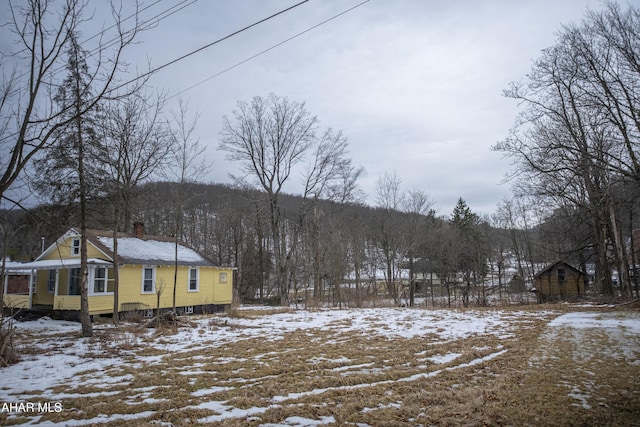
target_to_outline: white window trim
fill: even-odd
[[[187,275],[188,273],[187,282],[187,291],[190,292],[199,292],[199,282],[200,284],[199,277],[199,268],[197,267],[189,267],[188,270]],[[192,269],[196,271],[196,287],[195,289],[191,289],[191,273]]]
[[[146,265],[148,266],[143,266],[142,272],[141,293],[142,294],[155,294],[156,292],[156,267],[154,266],[150,266]],[[145,270],[147,269],[151,269],[152,271],[152,291],[146,291],[144,290],[145,278]]]
[[[228,280],[228,273],[226,272],[220,272],[219,275],[219,283],[223,284],[222,283],[226,284]],[[224,281],[223,279],[224,276]]]
[[[89,291],[89,296],[97,296],[112,295],[115,293],[107,291],[109,282],[109,276],[108,267],[94,266],[90,266],[89,273],[89,284],[90,282]],[[105,270],[104,286],[105,292],[95,292],[95,273],[97,268],[104,268]]]
[[[184,309],[184,314],[193,314],[194,312],[194,306],[185,306]]]
[[[79,238],[73,238],[72,237],[70,253],[71,251],[71,256],[80,256],[81,250],[81,239]]]

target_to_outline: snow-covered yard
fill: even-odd
[[[0,369],[0,424],[81,425],[104,423],[111,425],[183,425],[206,424],[263,426],[497,424],[580,424],[582,420],[616,420],[623,424],[640,418],[640,387],[635,380],[640,372],[640,313],[633,311],[597,310],[592,307],[549,306],[517,309],[465,310],[435,310],[395,308],[272,312],[268,310],[241,310],[238,318],[221,315],[191,319],[193,326],[160,333],[134,324],[115,328],[108,324],[96,325],[93,339],[79,338],[80,324],[46,319],[16,324],[21,363]]]

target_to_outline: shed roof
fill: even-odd
[[[534,275],[534,279],[554,269],[561,265],[570,269],[581,275],[586,275],[584,272],[574,267],[570,264],[567,262],[563,260],[559,260],[555,262],[546,267],[545,268]]]

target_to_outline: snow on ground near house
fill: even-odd
[[[640,365],[640,347],[636,344],[640,344],[640,313],[634,312],[619,312],[605,313],[583,312],[574,312],[565,314],[553,320],[548,324],[548,328],[544,338],[553,340],[558,338],[559,334],[563,332],[562,338],[571,340],[577,348],[584,347],[589,341],[593,330],[606,334],[609,344],[602,355],[611,358],[624,360],[633,365]],[[574,359],[588,358],[592,356],[585,347],[585,354],[578,352],[574,355]]]
[[[513,328],[520,321],[518,312],[484,311],[466,311],[395,309],[379,308],[381,309],[298,311],[265,315],[254,318],[220,318],[222,327],[213,329],[209,328],[210,318],[196,320],[198,326],[190,329],[184,328],[177,334],[163,337],[153,344],[154,348],[175,354],[192,352],[202,348],[215,347],[245,339],[281,340],[286,333],[298,330],[315,329],[332,332],[338,340],[343,333],[355,332],[392,338],[412,338],[434,333],[442,343],[475,335],[491,335],[505,339],[511,337]],[[0,387],[0,401],[6,401],[17,397],[25,399],[33,396],[33,391],[44,391],[46,396],[52,399],[57,397],[49,392],[54,386],[77,381],[78,373],[99,368],[104,371],[123,362],[118,357],[88,358],[84,356],[101,349],[90,345],[91,340],[78,337],[80,327],[79,323],[42,318],[36,321],[16,323],[17,335],[24,333],[34,333],[43,334],[40,341],[41,352],[25,355],[20,363],[0,370],[0,374],[18,380]],[[159,363],[162,356],[141,356],[137,359],[142,363]],[[55,351],[50,350],[52,343],[45,339],[46,334],[66,334],[66,337],[55,336]],[[438,361],[448,361],[457,355],[440,355]],[[96,329],[110,329],[112,325],[98,325]],[[95,377],[95,383],[112,380]],[[549,312],[540,312],[539,316],[547,316]]]
[[[640,365],[640,312],[577,312],[567,313],[552,320],[548,325],[541,339],[540,352],[529,361],[531,366],[547,366],[567,354],[558,355],[559,343],[563,344],[561,352],[570,349],[571,364],[573,368],[572,378],[558,378],[558,382],[568,389],[568,396],[575,400],[574,405],[588,410],[592,409],[591,398],[594,389],[598,386],[592,378],[595,374],[584,367],[594,358],[606,360],[615,360],[635,366]],[[586,379],[580,378],[576,374],[586,373]],[[595,402],[601,404],[606,402]],[[606,345],[601,344],[606,341]]]
[[[167,363],[163,356],[171,354],[172,360],[190,358],[190,364],[181,368],[180,374],[195,377],[202,372],[202,362],[210,356],[190,356],[199,351],[223,346],[228,343],[256,339],[277,342],[292,332],[306,332],[311,337],[315,331],[322,331],[330,341],[339,342],[353,335],[394,339],[409,339],[429,337],[429,343],[435,345],[473,337],[492,337],[503,341],[512,338],[515,330],[536,318],[550,320],[545,337],[552,340],[557,331],[570,329],[579,340],[579,331],[601,326],[619,339],[620,348],[610,350],[631,358],[638,354],[632,349],[624,350],[627,340],[640,334],[640,316],[617,317],[606,313],[570,313],[557,317],[559,313],[550,311],[470,310],[463,311],[386,308],[364,309],[297,311],[282,313],[261,314],[251,318],[230,318],[225,316],[193,317],[196,327],[182,328],[174,335],[153,336],[154,330],[146,331],[144,336],[120,334],[118,339],[127,343],[129,350],[109,351],[108,345],[98,340],[79,337],[80,327],[78,323],[44,319],[16,324],[19,344],[21,335],[33,335],[37,337],[30,350],[18,364],[0,369],[0,377],[12,379],[0,385],[0,402],[15,402],[46,399],[52,401],[76,397],[90,397],[109,396],[109,384],[131,384],[132,378],[119,368],[126,364],[128,368],[139,369]],[[484,354],[455,366],[455,361],[462,354],[455,352],[427,356],[426,352],[415,354],[416,360],[430,364],[429,371],[400,378],[394,381],[413,381],[434,376],[444,371],[472,366],[498,358],[508,351],[498,347],[475,349]],[[199,421],[210,422],[230,418],[251,417],[265,412],[270,406],[239,409],[220,401],[203,401],[193,408],[214,410],[219,414]],[[333,370],[349,375],[354,372],[370,369],[369,363],[351,364],[347,358],[330,361],[338,365]],[[322,394],[329,389],[311,389],[305,392],[273,396],[272,406],[304,396]],[[116,414],[91,420],[67,420],[59,425],[84,425],[88,423],[130,419],[132,414]],[[130,388],[127,403],[133,405],[140,399],[149,401],[150,392],[157,386],[146,388]],[[299,418],[287,420],[287,425],[319,425],[330,423],[331,419],[312,420]],[[194,391],[191,395],[204,399],[226,388],[218,385]],[[68,392],[85,385],[105,390],[81,396]],[[580,383],[569,390],[580,403],[586,402],[583,387]],[[113,330],[112,325],[95,325],[96,332]],[[143,419],[154,414],[142,410],[137,418]],[[151,354],[139,351],[146,346],[154,349]],[[256,363],[270,355],[266,353],[255,357]],[[226,360],[216,359],[219,365]],[[545,359],[543,353],[537,360]]]

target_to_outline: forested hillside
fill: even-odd
[[[288,284],[291,298],[358,305],[375,296],[386,296],[401,302],[411,302],[415,291],[422,295],[434,289],[420,287],[420,280],[430,276],[448,278],[436,294],[446,298],[439,303],[468,304],[486,304],[489,296],[497,297],[508,291],[523,291],[524,282],[530,280],[537,266],[559,259],[565,259],[586,269],[591,261],[590,236],[585,212],[558,210],[541,222],[527,213],[531,210],[517,204],[504,204],[499,212],[490,218],[480,218],[462,199],[451,213],[417,212],[369,207],[362,204],[345,204],[281,194],[280,208],[283,214],[282,231],[286,238]],[[180,212],[182,230],[178,237],[218,263],[237,267],[236,292],[241,301],[280,297],[273,280],[274,266],[267,201],[264,192],[215,184],[180,184],[164,182],[154,182],[140,187],[131,206],[130,219],[144,222],[148,234],[175,236],[177,228],[176,212]],[[8,253],[15,259],[34,259],[40,252],[42,244],[48,245],[70,227],[78,226],[74,205],[50,205],[24,212],[8,212],[4,231],[14,230],[6,238]],[[111,229],[113,211],[108,198],[90,204],[89,228]],[[623,229],[632,230],[631,216],[621,215]],[[131,224],[123,225],[121,231],[131,231]],[[182,205],[178,210],[178,191]]]

